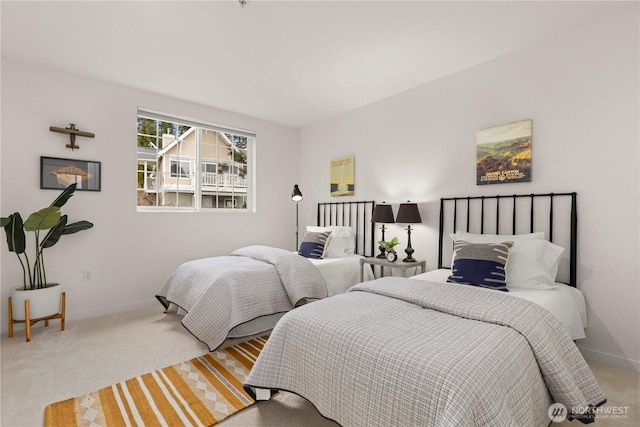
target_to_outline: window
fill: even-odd
[[[251,178],[253,174],[254,166],[252,161],[256,135],[252,132],[184,118],[170,116],[163,113],[139,109],[137,120],[137,202],[138,210],[159,210],[174,209],[189,210],[237,209],[246,210],[251,209],[253,189]]]
[[[170,156],[170,161],[171,177],[175,178],[178,177],[182,178],[186,178],[190,177],[190,158],[184,157]]]

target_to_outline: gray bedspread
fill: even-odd
[[[183,326],[212,351],[221,345],[226,338],[230,330],[239,325],[262,316],[288,311],[308,299],[318,299],[327,297],[326,285],[318,269],[307,259],[286,250],[264,246],[249,246],[237,250],[226,256],[207,258],[185,262],[176,269],[155,296],[167,308],[172,303],[187,312],[182,321]]]
[[[463,285],[459,287],[415,280],[389,277],[357,285],[347,293],[309,304],[285,315],[276,326],[267,344],[245,382],[245,388],[252,393],[255,388],[285,390],[301,395],[314,404],[321,414],[345,426],[549,426],[548,409],[553,402],[561,403],[587,423],[591,417],[579,414],[586,408],[604,403],[605,399],[598,384],[579,351],[558,320],[538,305],[500,292]]]

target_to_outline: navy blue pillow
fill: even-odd
[[[454,257],[450,275],[447,280],[449,282],[472,285],[503,291],[508,291],[506,284],[506,267],[509,255],[509,251],[515,243],[510,241],[498,243],[470,243],[466,241],[460,240],[454,243]]]
[[[328,232],[306,232],[297,254],[307,258],[318,259],[323,259],[331,233],[330,231]]]

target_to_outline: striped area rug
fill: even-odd
[[[45,408],[45,427],[97,426],[210,426],[254,403],[253,399],[243,390],[243,383],[268,338],[268,335],[220,350],[116,384],[86,395],[51,404]]]

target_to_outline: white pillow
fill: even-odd
[[[335,258],[342,257],[355,253],[355,234],[352,228],[347,226],[327,226],[323,227],[315,226],[307,226],[305,230],[312,232],[325,232],[330,231],[332,235],[325,253],[325,258]]]
[[[480,234],[475,234],[462,231],[458,231],[450,235],[453,241],[462,240],[472,243],[499,243],[503,241],[511,241],[515,242],[520,240],[543,239],[545,238],[544,232],[539,232],[526,234],[508,235]]]
[[[546,240],[532,239],[521,239],[515,243],[510,252],[509,262],[507,265],[507,288],[542,289],[553,289],[559,287],[556,283],[556,277],[560,261],[564,248],[554,244]]]
[[[505,241],[513,241],[515,245],[511,248],[507,268],[507,288],[542,289],[553,289],[558,286],[555,281],[563,248],[544,239],[544,232],[513,235],[503,235],[475,234],[459,231],[449,236],[454,240],[465,240],[472,243],[499,243]]]
[[[515,243],[521,240],[539,239],[540,240],[544,239],[544,232],[539,232],[526,234],[508,235],[482,234],[476,234],[463,231],[458,231],[449,235],[454,243],[459,240],[463,240],[472,243],[500,243],[506,241],[511,241]],[[451,266],[456,253],[454,253],[452,255]]]

